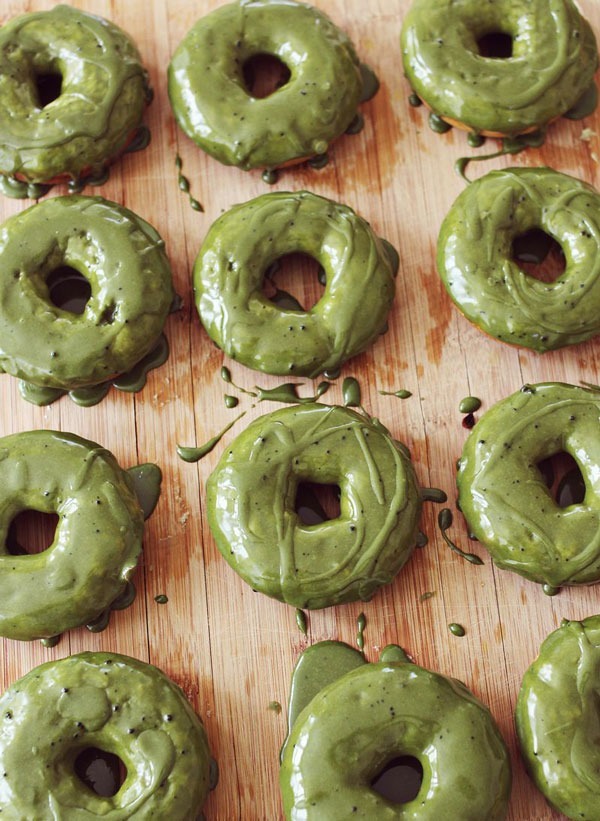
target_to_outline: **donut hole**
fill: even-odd
[[[403,804],[413,801],[419,794],[423,780],[423,768],[417,757],[404,755],[395,757],[386,764],[370,782],[371,789],[393,804]]]
[[[501,31],[491,31],[484,34],[477,39],[477,45],[480,56],[490,59],[507,59],[513,57],[513,38],[509,33]]]
[[[542,282],[551,283],[563,275],[566,269],[566,261],[564,253],[559,243],[550,235],[540,228],[534,228],[514,238],[512,245],[512,258],[526,274]]]
[[[308,254],[298,252],[285,255],[275,260],[267,269],[263,279],[262,294],[281,310],[295,310],[304,312],[310,310],[322,297],[326,280],[324,270],[317,260]]]
[[[585,480],[576,461],[569,453],[559,452],[537,463],[537,467],[553,499],[559,507],[564,508],[572,505],[581,504],[584,500],[586,491]]]
[[[261,53],[250,56],[243,64],[242,71],[245,88],[250,95],[257,99],[263,99],[273,94],[280,88],[287,84],[291,76],[291,72],[284,62],[274,55]]]
[[[46,278],[46,284],[50,301],[54,306],[64,311],[77,315],[83,314],[92,292],[90,283],[82,273],[68,265],[62,265],[52,271]]]
[[[76,775],[82,783],[100,797],[112,797],[118,793],[127,776],[127,771],[123,762],[117,755],[95,747],[88,747],[79,752],[74,763],[74,770]]]
[[[34,83],[38,108],[44,108],[57,99],[62,94],[62,88],[63,78],[61,73],[55,69],[44,70],[36,71],[34,75]]]
[[[318,525],[324,522],[339,518],[341,513],[340,502],[341,491],[339,485],[303,481],[298,484],[297,488],[294,508],[301,523],[306,526]]]
[[[10,555],[32,555],[44,552],[53,544],[59,519],[56,514],[45,513],[34,509],[27,509],[16,515],[9,524],[6,540],[6,549]]]

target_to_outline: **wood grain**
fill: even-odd
[[[565,618],[581,618],[597,612],[597,588],[575,589],[548,599],[537,586],[493,567],[482,548],[469,542],[459,513],[452,534],[459,544],[484,556],[484,567],[470,566],[446,548],[435,526],[437,510],[427,504],[422,521],[430,543],[416,554],[394,583],[367,604],[348,605],[309,614],[308,637],[296,628],[294,610],[252,592],[222,560],[206,526],[204,484],[218,457],[219,448],[196,466],[183,463],[176,457],[176,443],[201,443],[221,429],[237,412],[225,409],[219,369],[226,361],[201,329],[191,297],[190,270],[208,226],[225,208],[267,191],[259,175],[224,167],[200,152],[176,127],[168,104],[165,72],[171,53],[198,16],[221,4],[212,0],[148,0],[81,0],[73,5],[112,19],[133,35],[145,59],[156,94],[147,116],[153,137],[149,150],[123,158],[99,193],[136,211],[158,228],[165,240],[184,308],[167,321],[172,354],[167,364],[151,375],[143,392],[134,396],[113,391],[101,405],[85,410],[64,399],[42,410],[21,401],[13,378],[0,377],[0,434],[45,427],[66,430],[94,439],[112,450],[124,466],[156,460],[165,474],[161,500],[146,529],[143,560],[137,574],[138,598],[131,609],[116,614],[105,633],[71,630],[54,649],[4,640],[0,666],[0,683],[5,686],[42,661],[86,649],[122,651],[161,666],[182,687],[204,719],[220,769],[220,782],[205,808],[208,819],[281,819],[278,783],[278,751],[286,730],[286,718],[269,709],[270,701],[286,702],[293,663],[306,644],[334,637],[354,644],[358,614],[366,613],[366,655],[371,660],[387,642],[403,644],[417,662],[461,679],[491,707],[511,751],[514,773],[510,820],[558,819],[526,777],[517,752],[512,715],[520,681],[544,637]],[[446,489],[455,509],[455,463],[467,434],[457,408],[461,397],[474,394],[484,399],[484,409],[528,382],[550,379],[598,382],[597,341],[539,357],[489,339],[460,316],[447,297],[435,270],[434,254],[439,224],[464,184],[453,170],[454,159],[469,151],[463,134],[434,135],[427,126],[425,110],[409,108],[399,53],[399,27],[410,0],[323,0],[318,4],[351,35],[362,58],[374,67],[382,82],[380,93],[363,107],[367,126],[358,136],[341,138],[331,153],[331,163],[320,172],[302,167],[284,172],[274,190],[311,190],[351,205],[400,250],[401,266],[389,331],[372,349],[345,366],[343,374],[359,378],[366,406],[411,448],[421,483]],[[545,146],[509,159],[481,163],[475,174],[509,165],[549,165],[599,185],[600,113],[581,123],[562,121],[551,127]],[[205,213],[194,212],[178,188],[175,159],[177,152]],[[45,0],[3,0],[0,19],[53,5]],[[247,387],[278,383],[232,364],[233,380]],[[227,437],[226,442],[252,418],[275,407],[241,401],[248,414]],[[594,0],[581,0],[581,7],[600,36],[600,5]],[[0,201],[0,218],[24,209],[30,202]],[[412,391],[412,398],[402,401],[378,392],[402,388]],[[454,637],[446,626],[454,620],[465,625],[466,637]],[[340,379],[326,399],[341,402]],[[167,594],[168,604],[156,604],[156,595]],[[428,590],[436,594],[423,602],[419,596]],[[582,128],[593,129],[583,141]]]

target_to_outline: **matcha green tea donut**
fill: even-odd
[[[534,782],[552,806],[571,819],[594,821],[600,820],[600,777],[598,741],[598,694],[600,690],[600,616],[593,616],[580,622],[564,620],[560,628],[551,633],[541,646],[539,656],[524,675],[516,707],[516,723],[521,752],[527,769]]]
[[[520,391],[498,403],[483,415],[468,437],[458,467],[459,504],[473,535],[483,543],[498,566],[555,588],[565,585],[589,584],[600,580],[600,392],[557,382],[524,386]],[[562,453],[569,454],[576,462],[585,482],[585,496],[581,502],[563,507],[554,500],[538,466],[542,461]]]
[[[169,96],[177,122],[186,134],[204,150],[222,163],[246,169],[262,167],[273,168],[325,153],[330,143],[343,133],[356,117],[359,104],[366,94],[363,70],[350,40],[325,14],[309,5],[293,0],[239,0],[218,8],[198,21],[177,48],[169,67]],[[246,87],[243,70],[246,63],[258,55],[269,55],[280,60],[290,72],[289,80],[268,97],[255,98]]]
[[[469,320],[497,339],[542,352],[585,341],[600,332],[600,194],[583,182],[548,168],[511,168],[491,172],[471,184],[460,194],[443,222],[438,241],[437,265],[444,284],[454,302]],[[558,242],[564,252],[566,263],[565,271],[552,282],[545,282],[527,274],[513,257],[513,242],[537,228]]]
[[[394,280],[397,264],[389,245],[375,235],[368,223],[348,207],[308,192],[291,193],[279,192],[264,195],[232,208],[216,220],[208,232],[194,266],[195,300],[201,320],[210,337],[231,358],[247,366],[270,374],[315,376],[324,371],[336,369],[348,359],[364,350],[385,330],[387,317],[394,297]],[[282,256],[300,251],[315,258],[325,271],[326,282],[323,295],[309,311],[293,310],[275,305],[261,290],[268,267]]]
[[[199,816],[209,788],[211,758],[205,729],[180,690],[159,668],[129,657],[105,652],[85,652],[36,667],[6,690],[0,699],[0,767],[3,774],[0,796],[1,815],[6,821],[103,818],[120,821],[131,818],[191,821]],[[123,763],[126,774],[120,787],[114,795],[100,795],[78,775],[78,758],[90,750],[114,755]]]
[[[71,628],[94,621],[123,593],[136,566],[141,548],[143,515],[130,475],[120,468],[112,454],[98,445],[72,434],[41,430],[11,435],[0,439],[0,623],[0,635],[14,639],[28,640],[55,636]],[[49,548],[40,553],[11,555],[7,541],[10,524],[17,515],[28,509],[59,516],[54,539]]]
[[[571,0],[500,0],[483,3],[478,0],[414,0],[403,22],[401,43],[404,71],[414,91],[434,113],[446,121],[479,134],[497,136],[514,136],[543,127],[552,120],[573,110],[572,116],[581,116],[592,111],[596,101],[594,77],[598,64],[597,44],[591,28]],[[578,106],[582,113],[574,112]]]
[[[360,599],[368,601],[379,587],[390,582],[410,556],[415,545],[421,500],[410,458],[404,446],[395,441],[381,424],[347,408],[314,403],[286,408],[260,417],[249,425],[225,451],[207,483],[208,521],[220,552],[239,575],[256,590],[297,607],[318,608]],[[308,482],[340,486],[340,516],[315,525],[303,525],[295,508],[299,484]]]
[[[386,660],[367,664],[354,663],[354,668],[335,679],[325,671],[333,680],[318,691],[296,718],[283,751],[280,779],[285,814],[288,821],[342,821],[346,819],[438,821],[445,819],[456,821],[500,821],[506,817],[511,778],[509,759],[504,742],[488,709],[460,682],[407,662]],[[377,776],[390,764],[402,757],[416,758],[422,769],[422,781],[415,798],[396,804],[372,788]],[[333,651],[339,643],[324,641],[322,654],[335,662]],[[320,650],[320,645],[313,645],[305,654]]]
[[[8,219],[0,228],[0,369],[37,386],[67,390],[97,385],[129,370],[152,350],[160,336],[173,299],[171,271],[162,240],[154,228],[131,211],[101,198],[71,195],[44,201]],[[52,302],[51,284],[56,275],[61,276],[66,269],[88,281],[91,293],[81,314],[57,306]]]
[[[14,196],[26,196],[26,187],[19,187],[17,179],[28,183],[59,182],[65,180],[82,181],[105,176],[107,163],[126,150],[138,133],[143,113],[149,99],[147,76],[136,47],[125,33],[112,23],[65,5],[60,5],[51,10],[25,14],[10,21],[0,29],[0,173],[8,177],[3,186],[4,193]]]

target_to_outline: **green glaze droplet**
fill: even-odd
[[[203,445],[199,447],[188,447],[177,445],[177,454],[183,461],[190,462],[196,462],[211,452],[228,430],[232,428],[235,423],[247,413],[243,411],[215,436],[210,439]]]
[[[427,601],[435,596],[435,591],[426,591],[420,595],[419,600],[421,602]]]
[[[396,391],[385,391],[381,390],[377,392],[381,395],[394,396],[397,398],[404,399],[410,398],[413,393],[405,389],[400,389]]]
[[[168,596],[164,594],[159,594],[154,597],[154,601],[158,604],[164,604],[168,603]]]
[[[129,607],[135,600],[137,592],[134,582],[128,581],[125,585],[122,591],[113,601],[110,606],[110,610],[123,610]]]
[[[81,388],[69,391],[68,395],[73,402],[81,407],[91,407],[99,403],[108,393],[111,386],[111,382],[106,382],[96,386],[85,388]]]
[[[100,614],[97,618],[86,624],[88,630],[93,633],[97,633],[101,632],[106,629],[109,623],[111,614],[111,608],[108,608]]]
[[[438,503],[445,503],[447,500],[447,494],[443,490],[436,488],[421,488],[420,494],[423,501],[428,501]]]
[[[38,199],[44,196],[51,189],[52,185],[37,184],[27,183],[6,175],[0,175],[0,192],[9,198],[18,199],[26,199],[24,198]]]
[[[475,148],[480,147],[486,143],[486,139],[483,135],[472,132],[470,132],[467,137],[467,142],[469,146]]]
[[[138,128],[134,137],[123,151],[124,154],[137,152],[147,148],[151,141],[151,133],[149,128],[145,125],[141,124]]]
[[[144,463],[131,468],[127,471],[133,482],[135,492],[143,512],[144,520],[147,520],[154,510],[159,498],[162,479],[162,473],[160,469],[156,464],[150,463]]]
[[[358,112],[347,128],[345,133],[349,135],[354,135],[359,133],[363,130],[364,126],[364,117]]]
[[[49,648],[55,647],[59,642],[61,638],[61,635],[50,636],[52,637],[43,638],[39,641],[44,647]]]
[[[387,240],[383,238],[380,238],[385,251],[388,258],[393,275],[396,276],[398,272],[400,265],[400,257],[398,252],[396,248]]]
[[[363,87],[359,102],[365,102],[373,98],[377,92],[380,86],[379,80],[376,74],[368,65],[361,63],[360,68],[363,83]]]
[[[438,515],[438,524],[442,537],[450,549],[467,561],[474,565],[484,565],[483,560],[475,554],[466,552],[453,543],[446,533],[446,530],[452,525],[453,517],[451,510],[447,508],[443,508]]]
[[[395,644],[390,644],[383,648],[379,655],[379,661],[386,663],[412,663],[410,658],[403,648]]]
[[[231,383],[232,379],[230,369],[225,366],[223,366],[220,371],[221,379],[227,383]]]
[[[21,379],[18,384],[19,393],[24,400],[32,404],[39,406],[45,406],[54,402],[65,395],[66,391],[60,389],[40,387]]]
[[[465,628],[461,625],[457,623],[450,623],[448,626],[449,631],[455,636],[460,637],[464,637],[466,633]]]
[[[308,164],[311,168],[316,169],[321,169],[328,165],[329,161],[329,156],[327,153],[323,153],[314,156],[308,160]]]
[[[430,128],[436,133],[443,134],[448,132],[452,127],[449,123],[446,122],[440,117],[436,114],[432,112],[429,116],[429,120],[428,120]]]
[[[127,392],[137,392],[143,389],[147,380],[148,373],[165,363],[169,355],[169,347],[168,342],[164,334],[161,334],[155,347],[127,373],[120,376],[116,379],[112,381],[113,386],[119,390]]]
[[[278,714],[282,713],[282,706],[280,702],[276,701],[271,701],[270,703],[269,701],[268,709]]]
[[[466,414],[473,413],[480,409],[482,403],[480,399],[473,396],[469,396],[462,399],[459,404],[459,413]]]
[[[572,108],[563,115],[565,118],[573,120],[580,120],[592,114],[595,110],[598,104],[598,90],[594,82],[590,87]]]
[[[275,169],[265,169],[262,173],[261,177],[264,182],[269,185],[273,185],[278,182],[279,176],[279,172]]]
[[[295,618],[297,626],[300,631],[303,635],[307,635],[307,620],[305,612],[298,607],[295,612]]]
[[[555,596],[560,593],[560,587],[555,587],[547,583],[542,585],[542,587],[544,594],[550,597]]]
[[[409,103],[412,107],[419,107],[422,105],[422,101],[417,94],[413,92],[413,93],[410,94],[408,99]]]
[[[366,617],[364,613],[360,613],[358,617],[357,622],[357,634],[356,639],[358,648],[362,653],[364,650],[364,632],[366,625]]]
[[[201,203],[190,194],[190,183],[188,178],[181,173],[182,165],[181,157],[177,155],[175,160],[175,164],[178,172],[178,186],[181,191],[188,196],[188,200],[191,207],[194,211],[204,212],[204,209]]]
[[[359,383],[354,377],[346,377],[343,381],[342,388],[343,402],[346,407],[361,407],[361,391]]]
[[[422,532],[418,532],[416,539],[416,548],[424,548],[428,543],[428,538],[426,534]]]
[[[306,383],[284,383],[271,389],[255,386],[256,392],[254,395],[258,397],[258,401],[272,401],[279,402],[283,404],[313,404],[329,387],[329,382],[321,382],[318,387],[316,396],[300,397],[297,391],[298,388],[303,386]]]
[[[239,399],[235,396],[226,394],[224,397],[224,403],[227,409],[231,409],[237,407],[239,403]]]

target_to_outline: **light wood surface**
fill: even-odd
[[[84,410],[65,398],[41,410],[22,401],[12,377],[0,376],[0,434],[45,427],[75,432],[108,446],[124,466],[155,460],[165,475],[160,503],[146,527],[143,559],[135,577],[139,596],[129,610],[115,614],[106,632],[70,631],[55,648],[3,640],[0,681],[4,687],[38,663],[84,650],[101,649],[127,653],[158,665],[180,685],[204,719],[221,778],[206,807],[207,819],[281,819],[278,783],[278,751],[286,731],[286,717],[268,708],[271,701],[286,703],[292,666],[303,647],[326,638],[355,642],[357,615],[366,613],[365,653],[372,660],[386,643],[398,642],[420,663],[463,680],[492,710],[513,755],[514,784],[509,817],[515,821],[557,818],[527,778],[516,749],[513,709],[523,672],[536,655],[542,639],[565,618],[581,618],[598,612],[598,588],[567,590],[550,599],[536,585],[494,568],[482,547],[469,541],[459,513],[451,534],[460,545],[483,556],[484,567],[469,565],[446,548],[436,528],[437,507],[425,505],[422,527],[430,539],[391,585],[366,602],[309,613],[307,638],[297,629],[294,610],[251,591],[222,560],[206,526],[204,484],[220,453],[220,447],[196,466],[178,460],[175,444],[202,444],[238,413],[224,407],[220,366],[228,363],[201,329],[191,296],[190,269],[209,225],[224,209],[269,190],[259,175],[224,167],[202,153],[176,128],[166,94],[166,67],[173,50],[199,16],[220,4],[211,0],[127,0],[87,0],[73,5],[112,19],[135,37],[148,68],[156,95],[146,117],[152,131],[151,147],[116,164],[106,186],[93,190],[136,211],[157,227],[165,240],[184,308],[167,321],[172,355],[166,365],[152,373],[144,390],[135,396],[112,391],[100,405]],[[481,396],[486,409],[527,382],[550,380],[599,382],[595,341],[542,357],[489,339],[460,316],[447,297],[435,270],[434,255],[439,223],[464,184],[453,170],[454,159],[469,152],[464,134],[454,131],[440,137],[428,129],[425,110],[409,108],[399,52],[399,27],[410,0],[321,0],[320,7],[351,35],[362,59],[374,67],[383,85],[374,100],[363,106],[367,127],[357,136],[341,138],[331,153],[331,163],[321,171],[300,167],[284,172],[274,190],[308,189],[351,205],[400,250],[401,266],[389,332],[368,352],[344,366],[342,374],[359,378],[365,406],[410,447],[421,484],[445,488],[455,511],[455,463],[467,434],[457,405],[465,395]],[[472,167],[475,175],[507,165],[550,165],[599,186],[600,118],[600,113],[581,123],[561,121],[551,127],[545,147]],[[206,213],[194,212],[177,186],[176,153]],[[51,8],[46,0],[2,0],[0,21],[24,11]],[[233,380],[247,387],[276,385],[278,381],[232,364]],[[253,408],[242,398],[247,415],[224,439],[227,443],[251,418],[280,406],[263,403]],[[581,0],[581,7],[600,36],[600,5],[594,0]],[[1,200],[2,219],[32,203]],[[412,397],[404,401],[379,394],[379,390],[412,390]],[[458,639],[447,630],[449,622],[463,623],[467,636]],[[341,402],[341,378],[324,399]],[[168,604],[155,603],[158,594],[168,595]],[[436,594],[424,602],[419,597],[428,590]]]

